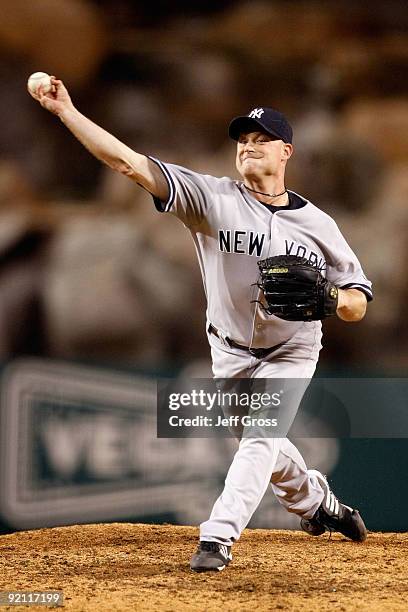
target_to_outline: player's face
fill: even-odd
[[[278,140],[263,132],[241,133],[237,144],[236,167],[241,176],[246,177],[260,178],[274,175],[277,176],[283,171],[287,160],[290,157],[292,149],[291,145],[285,144],[282,140]]]

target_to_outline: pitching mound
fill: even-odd
[[[190,527],[177,527],[169,525],[103,524],[46,529],[0,536],[0,590],[41,590],[60,589],[64,591],[66,610],[85,611],[183,611],[270,610],[321,611],[408,610],[408,592],[407,571],[408,534],[370,534],[365,544],[355,544],[338,535],[313,538],[301,532],[258,530],[247,530],[233,549],[234,561],[221,573],[197,574],[190,571],[188,563],[197,543],[198,529]],[[13,606],[1,609],[17,611],[30,608]],[[45,609],[32,606],[35,610]]]

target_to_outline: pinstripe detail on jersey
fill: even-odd
[[[159,160],[151,156],[146,156],[158,165],[162,171],[165,178],[168,184],[169,190],[169,196],[167,202],[160,202],[163,212],[168,212],[171,208],[174,202],[176,191],[174,182],[172,177],[170,173],[164,164]],[[155,202],[159,202],[158,198],[155,198]]]

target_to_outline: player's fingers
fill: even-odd
[[[52,92],[53,91],[54,95],[58,96],[59,94],[64,95],[68,95],[68,92],[64,84],[61,80],[51,77],[51,83],[53,88]]]
[[[36,92],[32,91],[27,85],[27,90],[31,97],[32,97],[36,100],[39,101],[39,97]]]
[[[50,96],[46,93],[43,90],[42,86],[39,86],[37,90],[39,101],[42,106],[47,109],[48,109],[48,104],[50,100]]]
[[[54,97],[55,90],[53,89],[46,91],[45,92],[44,87],[43,85],[39,85],[39,87],[37,89],[37,94],[39,95],[40,101],[45,99],[49,99]]]
[[[51,87],[52,85],[51,92],[51,93],[55,94],[58,90],[59,87],[61,83],[54,75],[51,75],[50,77]]]

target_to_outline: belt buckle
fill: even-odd
[[[250,348],[249,351],[251,355],[258,359],[262,358],[268,354],[268,352],[271,352],[267,349],[261,348]]]

